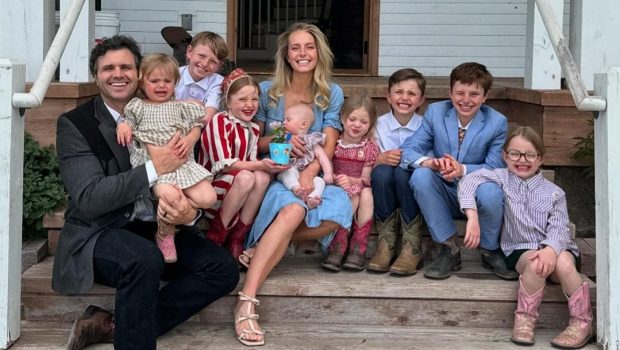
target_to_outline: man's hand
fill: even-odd
[[[161,147],[150,144],[146,144],[148,152],[158,175],[169,173],[174,171],[186,162],[187,158],[179,158],[175,153],[174,149],[179,141],[181,135],[177,131],[166,145]]]
[[[529,256],[528,259],[530,261],[538,259],[536,270],[537,275],[541,278],[547,278],[550,274],[554,272],[557,258],[555,251],[551,247],[547,246],[547,247],[538,250]]]
[[[401,156],[402,151],[399,149],[393,149],[395,150],[391,150],[383,152],[378,155],[376,163],[379,164],[383,164],[391,166],[397,166],[400,164]]]
[[[166,223],[174,225],[179,225],[188,224],[192,222],[196,216],[197,210],[192,207],[188,199],[179,187],[175,186],[174,187],[178,192],[178,196],[170,196],[176,199],[168,201],[163,197],[159,197],[159,202],[157,215],[160,220]]]
[[[127,146],[131,144],[132,138],[132,128],[125,122],[119,122],[116,129],[117,137],[117,141],[120,145],[125,146]]]

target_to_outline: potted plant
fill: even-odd
[[[292,146],[289,142],[292,136],[286,132],[284,125],[280,122],[274,122],[269,124],[272,130],[271,134],[273,137],[269,146],[270,150],[270,158],[276,163],[282,165],[288,165]]]

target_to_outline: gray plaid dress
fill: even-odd
[[[180,131],[183,137],[194,127],[202,127],[202,119],[204,115],[204,108],[194,104],[175,101],[157,104],[145,102],[138,98],[133,98],[126,106],[124,110],[125,121],[131,126],[133,132],[132,143],[130,150],[130,161],[133,167],[141,165],[150,159],[147,152],[146,143],[162,146],[168,143],[176,131]],[[182,189],[190,187],[204,179],[211,180],[214,176],[202,166],[195,162],[192,147],[187,162],[172,173],[167,173],[159,176],[157,183],[176,184]]]

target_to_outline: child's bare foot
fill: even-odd
[[[296,197],[303,199],[304,197],[304,192],[301,186],[296,186],[292,188],[292,190]]]
[[[309,209],[313,209],[317,207],[321,202],[321,198],[319,197],[309,197],[306,199],[306,203]]]

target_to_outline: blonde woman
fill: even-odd
[[[241,262],[249,266],[235,311],[235,326],[238,339],[247,346],[264,345],[264,331],[258,326],[255,308],[258,303],[256,293],[271,271],[282,258],[290,241],[294,239],[316,239],[325,237],[321,243],[326,247],[332,237],[329,233],[341,227],[350,228],[352,208],[346,192],[335,186],[326,186],[321,203],[314,209],[309,209],[303,200],[313,189],[313,179],[320,172],[320,165],[316,159],[300,173],[300,185],[306,196],[298,197],[279,182],[273,182],[269,188],[246,243],[248,250],[240,257]],[[324,35],[315,25],[296,23],[278,37],[275,75],[273,79],[262,83],[259,110],[255,118],[263,136],[259,141],[259,153],[267,153],[272,122],[282,122],[286,108],[302,103],[312,107],[315,117],[309,132],[322,132],[326,134],[324,149],[331,159],[341,127],[339,112],[344,100],[342,89],[331,81],[331,72],[333,56]],[[302,141],[295,136],[292,140],[294,156],[300,157],[305,153]]]

